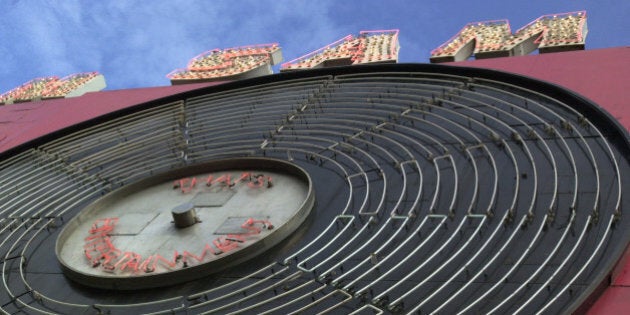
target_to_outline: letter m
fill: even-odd
[[[585,11],[546,15],[531,22],[512,34],[508,20],[502,20],[470,23],[465,26],[449,40],[431,52],[430,63],[435,63],[467,60],[473,53],[476,59],[524,55],[528,54],[537,49],[542,53],[584,49],[587,28]]]

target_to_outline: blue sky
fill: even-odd
[[[464,0],[436,1],[378,1],[364,0],[342,1],[319,0],[315,1],[258,0],[244,1],[123,0],[100,1],[60,0],[2,0],[0,7],[0,94],[36,77],[56,75],[63,76],[78,72],[97,71],[105,75],[109,89],[116,89],[168,85],[165,75],[173,69],[184,67],[190,58],[206,50],[262,43],[279,42],[286,62],[350,34],[358,34],[360,30],[400,29],[400,62],[428,62],[430,52],[457,32],[468,22],[507,19],[515,30],[542,15],[587,10],[589,32],[586,43],[588,49],[626,46],[630,45],[630,0],[575,0],[484,1]]]

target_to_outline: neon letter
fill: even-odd
[[[398,49],[399,51],[398,36],[399,30],[378,30],[374,31],[361,31],[357,38],[352,35],[348,35],[332,43],[305,55],[285,63],[281,65],[281,72],[285,71],[298,70],[323,67],[371,63],[395,63],[398,59]]]
[[[584,49],[584,44],[587,31],[585,11],[546,15],[531,22],[512,34],[508,20],[502,20],[470,23],[463,27],[459,32],[446,42],[432,51],[430,61],[436,63],[467,60],[473,53],[476,59],[510,56],[525,55],[538,48],[540,53]]]
[[[270,74],[272,73],[271,66],[281,61],[282,57],[280,48],[277,43],[273,43],[230,48],[222,50],[216,49],[205,52],[191,59],[186,69],[176,69],[167,75],[173,85],[194,82],[205,82],[209,81],[241,79]]]

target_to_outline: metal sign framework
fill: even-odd
[[[135,111],[37,145],[1,160],[5,182],[2,186],[2,274],[3,280],[2,305],[3,311],[78,313],[95,309],[110,313],[149,312],[280,312],[419,312],[569,312],[578,307],[601,281],[624,249],[630,230],[622,212],[629,204],[623,189],[629,184],[628,135],[595,105],[556,86],[491,70],[442,67],[435,65],[384,65],[368,67],[359,66],[292,73],[222,85],[182,95],[180,101],[143,105]],[[103,194],[155,174],[216,159],[263,156],[283,159],[304,168],[312,177],[317,197],[316,216],[290,239],[264,256],[197,283],[152,290],[149,298],[140,291],[106,293],[107,303],[67,282],[56,267],[45,261],[60,225]],[[36,276],[48,269],[48,277]]]

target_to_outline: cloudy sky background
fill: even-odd
[[[77,72],[97,71],[105,75],[109,89],[170,85],[165,75],[174,69],[184,67],[190,58],[210,49],[276,42],[282,47],[285,62],[324,46],[348,34],[358,34],[360,30],[400,29],[400,62],[428,62],[430,52],[460,30],[467,22],[508,19],[513,31],[542,15],[586,10],[588,15],[587,49],[628,46],[630,42],[630,0],[566,0],[492,1],[488,0],[412,1],[379,1],[365,0],[343,1],[321,0],[302,1],[272,0],[231,1],[137,0],[85,1],[77,0],[0,0],[0,94],[33,78],[56,75],[60,77]]]

